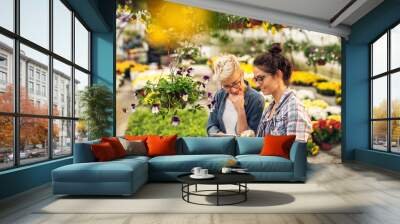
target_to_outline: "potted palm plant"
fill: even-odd
[[[102,84],[96,84],[85,88],[80,94],[80,98],[79,105],[82,109],[82,113],[81,118],[85,123],[87,127],[88,135],[88,139],[95,139],[106,136],[110,136],[110,133],[108,131],[112,124],[111,118],[112,114],[113,101],[112,94],[108,87]]]

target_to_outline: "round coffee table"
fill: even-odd
[[[225,174],[219,173],[213,174],[215,177],[211,179],[194,179],[190,177],[191,173],[187,174],[178,175],[177,180],[182,183],[182,199],[189,203],[203,205],[217,205],[217,206],[238,204],[247,201],[247,193],[249,190],[246,184],[255,180],[255,178],[253,175],[246,173],[231,173]],[[216,204],[207,204],[197,203],[190,200],[190,196],[216,197]],[[240,196],[239,200],[229,203],[221,203],[221,197],[231,197],[234,196]],[[213,190],[198,190],[196,185],[215,185],[217,189]],[[220,189],[220,185],[234,185],[238,186],[238,190],[228,190]],[[194,186],[192,185],[196,186],[194,191],[190,191],[190,186]],[[216,194],[205,194],[210,192],[214,192]]]

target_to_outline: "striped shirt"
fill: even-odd
[[[270,118],[268,118],[271,113],[275,103],[274,100],[264,111],[262,117],[257,130],[257,136],[262,137],[266,135],[296,135],[296,141],[306,142],[311,133],[312,129],[310,118],[303,105],[296,97],[292,90],[287,89],[283,94],[281,98],[279,103],[275,109],[275,114]]]

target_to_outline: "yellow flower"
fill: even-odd
[[[253,65],[246,63],[240,63],[240,67],[244,72],[245,73],[250,74],[248,73],[253,73]]]
[[[311,150],[312,155],[314,156],[318,154],[319,152],[319,146],[317,145],[315,145]]]
[[[320,83],[315,83],[314,85],[317,89],[322,90],[326,90],[335,91],[333,92],[337,93],[337,91],[341,91],[341,83],[339,82],[322,82]]]
[[[305,71],[294,71],[292,74],[291,81],[293,84],[304,85],[312,85],[317,82],[323,81],[327,80],[320,75]]]
[[[328,107],[329,105],[328,103],[323,100],[319,99],[316,100],[306,99],[302,101],[304,106],[306,109],[312,107],[318,107],[324,109]]]
[[[152,17],[148,29],[148,34],[146,37],[150,45],[153,46],[172,48],[177,46],[179,42],[186,40],[190,40],[192,37],[200,32],[207,30],[211,21],[211,12],[207,10],[175,3],[173,3],[161,0],[152,0],[148,2],[148,9]]]
[[[339,115],[330,115],[326,118],[329,119],[336,120],[337,121],[341,121],[341,116]]]

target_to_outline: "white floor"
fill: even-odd
[[[54,223],[94,223],[121,224],[136,223],[141,224],[154,223],[170,224],[187,223],[211,224],[224,223],[234,224],[239,223],[251,224],[256,223],[360,223],[400,224],[400,175],[360,164],[349,163],[347,164],[311,164],[307,184],[317,184],[346,201],[361,202],[365,205],[359,213],[323,213],[317,214],[313,213],[295,214],[203,214],[181,214],[177,213],[169,214],[58,214],[43,214],[35,213],[44,205],[51,202],[55,199],[51,192],[50,186],[46,185],[0,202],[0,223],[23,223],[36,224],[41,223],[45,224]]]

